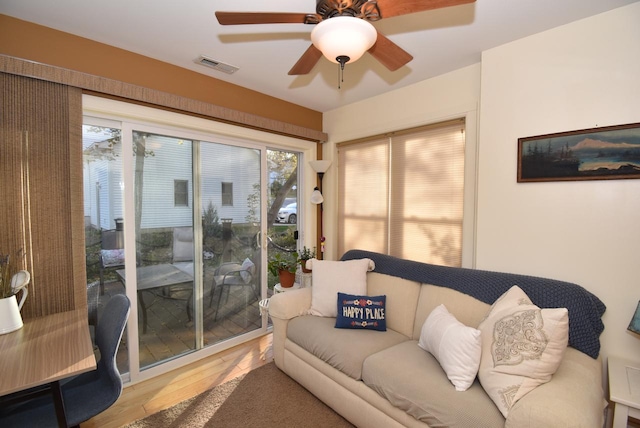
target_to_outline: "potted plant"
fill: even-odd
[[[301,265],[302,270],[305,274],[311,272],[311,269],[306,268],[306,261],[316,257],[316,248],[310,249],[303,245],[303,249],[299,253],[295,253],[298,261]]]
[[[268,268],[270,273],[279,277],[280,285],[281,287],[286,288],[292,287],[295,281],[295,274],[298,262],[296,257],[287,253],[276,252],[276,253],[270,256],[268,262]]]

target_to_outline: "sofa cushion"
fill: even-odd
[[[396,331],[408,337],[412,337],[416,309],[420,292],[421,284],[417,282],[407,280],[394,276],[378,273],[374,271],[367,274],[367,295],[386,295],[386,308],[385,315],[387,327]]]
[[[385,308],[386,296],[359,296],[342,293],[338,293],[337,306],[337,315],[335,328],[367,329],[381,331],[386,331]]]
[[[372,355],[364,361],[362,376],[363,382],[397,407],[431,427],[472,427],[476,428],[487,427],[503,427],[505,420],[499,411],[476,380],[469,389],[463,392],[455,391],[437,360],[431,355],[418,347],[417,341],[410,340],[388,348]]]
[[[541,309],[532,304],[525,292],[515,285],[496,301],[487,317],[479,326],[482,334],[482,355],[479,373],[479,378],[486,392],[496,404],[506,418],[510,409],[519,399],[540,385],[549,381],[560,365],[568,343],[568,314],[566,308],[548,309]]]
[[[474,328],[466,326],[458,321],[453,315],[449,313],[445,305],[441,304],[433,310],[425,322],[421,334],[418,345],[433,355],[438,361],[457,391],[464,391],[469,388],[476,378],[480,362],[482,345],[480,331]]]
[[[390,329],[386,331],[335,329],[335,318],[320,317],[309,315],[293,318],[288,324],[287,336],[291,341],[345,374],[357,380],[361,379],[363,361],[370,355],[409,339],[407,337]]]
[[[465,325],[476,328],[485,317],[491,306],[471,296],[450,288],[427,284],[423,284],[421,290],[420,296],[416,312],[414,329],[412,338],[417,339],[419,338],[423,324],[430,313],[440,304],[444,304],[449,312],[459,321]]]
[[[314,260],[313,264],[312,279],[313,284],[312,291],[312,304],[309,313],[318,316],[335,318],[337,314],[337,293],[340,292],[351,294],[362,295],[367,294],[367,271],[372,270],[375,266],[371,260],[367,259],[358,259],[360,260],[340,261]]]

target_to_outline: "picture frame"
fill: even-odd
[[[575,181],[592,180],[629,179],[640,178],[640,123],[593,128],[521,138],[518,139],[518,153],[517,182]]]

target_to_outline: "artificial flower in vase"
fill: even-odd
[[[30,280],[30,275],[28,271],[24,270],[19,271],[11,276],[10,261],[10,256],[0,254],[0,334],[6,334],[22,328],[23,324],[20,312],[28,294],[27,286]],[[20,291],[22,293],[19,303],[16,296]]]

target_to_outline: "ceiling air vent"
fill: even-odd
[[[232,74],[240,69],[235,66],[221,62],[205,56],[201,55],[194,61],[197,63],[223,72],[228,74]]]

